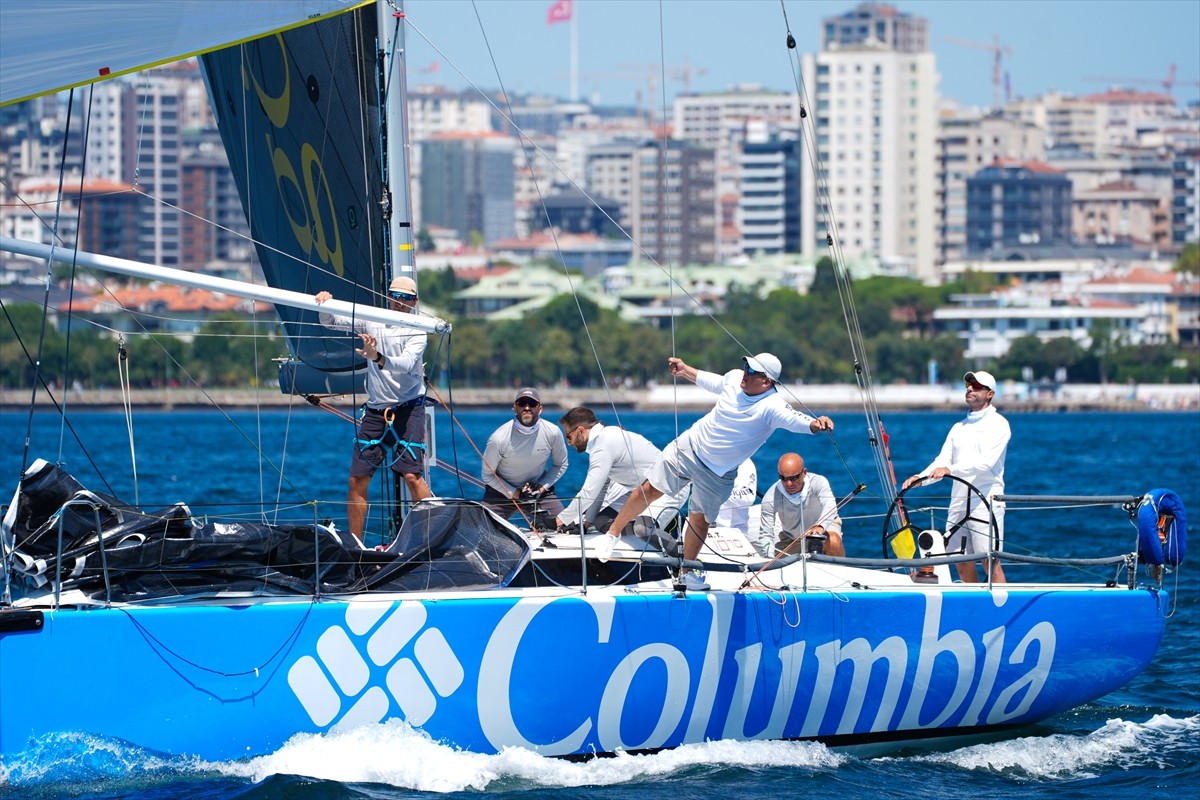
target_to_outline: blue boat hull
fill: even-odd
[[[502,591],[441,596],[307,600],[46,611],[40,626],[0,634],[0,759],[14,758],[54,733],[79,732],[120,739],[150,750],[224,760],[274,752],[295,734],[402,718],[437,740],[480,753],[518,745],[552,756],[661,748],[713,739],[818,739],[838,746],[979,733],[1034,722],[1103,695],[1138,675],[1152,659],[1163,634],[1165,593],[1148,590],[1025,587],[993,592],[981,590],[776,593],[625,593],[530,597]]]

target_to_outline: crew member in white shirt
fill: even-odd
[[[977,371],[965,373],[967,416],[952,427],[938,455],[924,470],[904,481],[902,488],[906,489],[920,479],[928,477],[933,482],[950,475],[966,480],[978,489],[991,503],[997,526],[997,549],[1003,551],[1003,503],[991,501],[993,497],[1004,492],[1004,469],[1007,447],[1011,434],[1009,423],[992,405],[997,383],[989,372]],[[948,514],[947,553],[987,553],[992,549],[990,520],[977,495],[970,493],[964,485],[956,481],[953,486]],[[955,564],[962,582],[980,582],[975,562]],[[999,559],[993,559],[991,577],[993,583],[1006,582]]]
[[[836,500],[828,480],[824,476],[807,471],[802,457],[796,453],[786,453],[778,461],[778,480],[764,495],[760,510],[760,523],[757,545],[760,552],[767,557],[774,557],[778,552],[799,553],[802,547],[794,541],[801,537],[826,536],[823,552],[829,556],[845,556],[842,538],[842,522],[838,513]]]
[[[719,511],[714,524],[719,527],[735,529],[745,536],[751,537],[750,524],[751,510],[760,496],[757,491],[757,469],[752,458],[748,458],[739,465],[732,492]]]
[[[606,532],[629,496],[661,455],[661,451],[643,436],[625,429],[602,424],[592,410],[586,407],[574,407],[559,420],[568,445],[588,455],[588,467],[585,479],[575,498],[556,519],[557,528],[576,529],[581,524]],[[655,527],[665,527],[673,516],[669,510],[678,511],[683,503],[683,496],[664,495],[649,506],[640,517],[647,535],[653,533]]]
[[[602,561],[610,556],[614,541],[611,531],[619,531],[645,509],[649,503],[665,494],[677,493],[691,480],[692,490],[683,549],[684,559],[693,560],[698,556],[711,523],[732,492],[739,465],[754,454],[776,429],[813,434],[834,429],[833,420],[824,416],[814,418],[793,409],[776,388],[781,376],[780,360],[768,352],[744,358],[742,368],[720,374],[699,370],[672,356],[669,360],[669,371],[718,396],[713,409],[667,446],[639,489],[631,495],[610,529],[610,540],[603,543],[598,554]],[[682,577],[690,588],[705,588],[703,577],[688,572]]]

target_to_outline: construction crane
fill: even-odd
[[[1136,85],[1160,85],[1166,94],[1170,95],[1174,87],[1178,85],[1193,87],[1200,87],[1200,81],[1190,80],[1177,81],[1176,76],[1176,64],[1172,63],[1168,67],[1167,77],[1158,79],[1119,77],[1085,77],[1084,80],[1107,83],[1113,85],[1131,86]]]
[[[992,83],[993,87],[993,110],[1001,110],[1001,97],[1003,88],[1006,82],[1002,64],[1003,56],[1012,55],[1013,51],[1010,47],[1001,44],[999,37],[997,34],[991,44],[962,39],[954,37],[942,37],[944,41],[961,46],[984,50],[993,53]]]

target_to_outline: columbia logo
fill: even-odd
[[[381,721],[389,717],[392,700],[410,725],[420,726],[436,711],[437,697],[449,697],[463,683],[464,669],[437,628],[424,629],[428,614],[423,604],[413,601],[388,604],[361,600],[348,603],[345,625],[330,626],[317,640],[316,654],[300,657],[288,671],[288,683],[316,726],[324,728],[335,722],[340,729]],[[371,676],[378,670],[384,671],[382,684]],[[412,642],[411,650],[402,657],[397,656]]]

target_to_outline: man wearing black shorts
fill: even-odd
[[[362,347],[355,350],[368,361],[366,387],[368,396],[351,459],[347,511],[350,532],[361,541],[368,505],[368,492],[372,475],[386,460],[393,472],[402,475],[413,502],[433,495],[423,477],[425,445],[425,396],[423,356],[427,340],[425,333],[391,325],[321,312],[319,316],[322,325],[335,330],[354,330],[362,340]],[[389,307],[394,311],[415,313],[418,300],[416,283],[409,277],[396,277],[389,286]],[[323,290],[314,297],[316,303],[324,303],[333,297]]]

